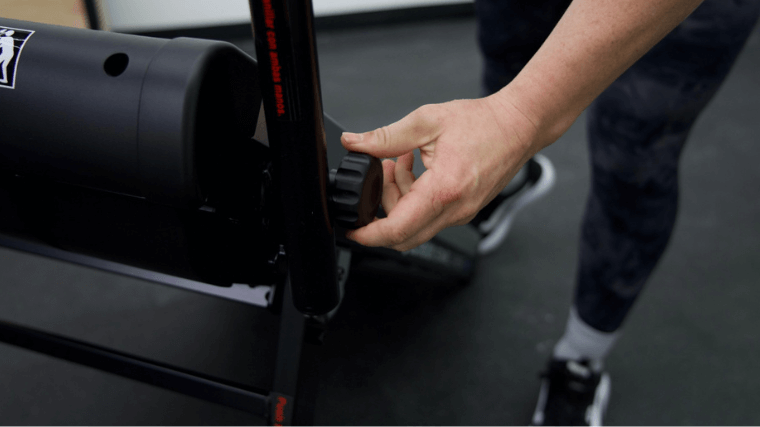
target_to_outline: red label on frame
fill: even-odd
[[[276,117],[281,120],[296,120],[298,112],[294,107],[296,96],[296,88],[292,86],[294,72],[287,48],[282,52],[282,47],[287,45],[286,40],[282,40],[278,31],[282,30],[282,25],[272,4],[272,0],[262,0],[264,11],[265,34],[272,81],[274,92]]]
[[[274,426],[284,426],[291,425],[292,421],[291,417],[292,415],[292,399],[288,396],[273,393],[271,396],[271,421]]]

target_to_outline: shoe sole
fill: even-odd
[[[594,402],[591,408],[591,412],[588,417],[589,425],[592,426],[603,426],[603,419],[606,413],[607,407],[609,400],[611,389],[611,382],[608,374],[604,373],[597,388],[595,395]]]
[[[587,412],[587,419],[590,426],[602,427],[604,416],[606,415],[611,389],[611,381],[608,373],[603,373],[595,393],[594,401],[590,407],[590,413]],[[546,401],[548,397],[549,385],[547,380],[542,380],[541,386],[538,399],[530,425],[535,426],[543,426],[545,417],[544,411],[546,405]]]
[[[544,410],[546,405],[546,401],[548,397],[548,391],[549,385],[547,380],[542,380],[537,403],[532,420],[530,426],[544,426],[544,417],[545,419]]]
[[[556,179],[556,173],[553,165],[548,158],[540,154],[536,154],[533,158],[536,163],[541,167],[541,174],[538,180],[528,189],[514,198],[508,198],[497,208],[488,220],[480,224],[479,231],[487,235],[479,242],[477,251],[481,255],[485,255],[491,253],[503,243],[510,230],[516,214],[527,205],[537,200],[547,194],[554,184]]]

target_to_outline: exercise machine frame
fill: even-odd
[[[340,127],[323,114],[312,5],[310,0],[250,0],[258,63],[257,81],[266,118],[258,117],[257,134],[265,127],[270,161],[261,171],[271,178],[274,197],[266,200],[271,210],[268,216],[275,250],[265,263],[270,267],[264,280],[219,286],[211,280],[179,274],[65,248],[16,235],[0,233],[0,246],[254,306],[267,308],[280,315],[276,361],[272,386],[263,388],[239,384],[10,322],[0,321],[0,342],[6,343],[254,414],[276,425],[311,424],[316,383],[313,368],[320,333],[329,317],[339,304],[349,270],[364,262],[371,264],[379,259],[379,269],[398,265],[400,276],[416,270],[432,280],[467,281],[474,268],[474,254],[436,238],[417,249],[403,253],[381,248],[364,248],[346,239],[331,218],[327,144],[326,138],[339,139]],[[54,181],[34,178],[31,185],[51,187],[53,192],[66,192],[69,187]],[[104,200],[122,197],[111,193],[101,193]],[[96,16],[91,2],[87,2],[90,19]],[[208,206],[200,206],[197,211],[209,210]]]

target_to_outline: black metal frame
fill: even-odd
[[[230,383],[195,372],[188,371],[69,338],[22,326],[8,322],[0,321],[0,341],[23,348],[149,384],[197,398],[231,407],[262,416],[266,416],[268,405],[268,395],[265,391]]]
[[[289,272],[283,282],[250,288],[246,285],[227,287],[215,286],[59,249],[35,242],[0,234],[0,246],[158,283],[215,297],[269,308],[279,314],[279,327],[273,381],[269,390],[234,383],[67,337],[0,320],[0,341],[9,344],[236,409],[262,417],[270,423],[282,425],[312,423],[315,380],[313,359],[315,352],[312,345],[305,342],[305,334],[312,320],[302,313],[324,314],[336,307],[339,298],[336,265],[334,235],[327,212],[326,186],[327,166],[319,89],[317,85],[311,99],[313,109],[295,113],[300,118],[318,113],[321,120],[306,120],[319,135],[301,131],[303,123],[275,125],[273,117],[266,121],[272,151],[283,153],[300,153],[297,166],[285,161],[274,160],[277,179],[298,187],[313,181],[306,176],[312,172],[326,178],[290,197],[283,197],[286,210],[299,211],[307,204],[319,206],[322,216],[298,233],[291,233],[285,242],[301,246],[292,239],[297,234],[313,245],[322,245],[321,255],[310,259],[295,252],[288,258]],[[91,28],[100,29],[100,21],[94,1],[84,0]],[[303,153],[300,148],[288,149],[288,144],[308,140],[318,141],[313,151]],[[301,18],[314,22],[310,6]],[[316,64],[306,61],[300,75]],[[300,183],[288,178],[295,172]],[[313,290],[313,283],[323,284],[319,290]],[[300,302],[296,308],[293,296]],[[310,170],[297,172],[306,166]],[[315,273],[321,279],[315,282]],[[274,97],[270,84],[269,94]],[[252,11],[253,16],[262,15]]]
[[[274,173],[275,187],[288,191],[279,191],[282,210],[286,248],[309,248],[309,251],[292,251],[288,254],[295,304],[302,312],[310,314],[324,314],[335,308],[339,302],[335,262],[335,234],[330,220],[327,195],[328,173],[327,155],[321,93],[311,0],[250,0],[259,72],[259,79],[267,122]]]
[[[263,418],[271,423],[278,425],[300,424],[307,425],[312,423],[313,396],[305,398],[304,394],[310,392],[314,385],[306,383],[315,380],[313,371],[310,375],[299,375],[301,365],[313,364],[313,351],[303,351],[304,335],[308,320],[294,308],[291,298],[286,292],[280,321],[276,363],[272,389],[268,390],[231,382],[188,370],[55,334],[0,320],[0,342],[23,348],[186,395],[246,412]],[[296,406],[297,396],[300,402]]]
[[[0,235],[1,246],[255,306],[268,306],[280,314],[276,363],[271,391],[234,383],[106,348],[0,320],[0,341],[13,345],[261,416],[275,425],[312,424],[316,376],[314,363],[315,347],[306,339],[312,325],[324,321],[325,314],[335,309],[341,297],[336,256],[336,234],[329,216],[327,192],[328,169],[320,84],[311,0],[250,0],[259,67],[259,80],[264,102],[275,183],[281,200],[277,217],[282,222],[274,228],[284,231],[281,238],[287,251],[288,272],[283,282],[265,288],[219,287],[57,249],[45,245]],[[446,255],[446,261],[431,259],[426,250],[404,254],[384,249],[363,248],[338,236],[339,245],[366,256],[385,258],[431,270],[451,268],[446,274],[465,281],[472,269],[471,256],[435,239],[425,246]],[[92,0],[85,0],[91,27],[100,28],[96,6]]]

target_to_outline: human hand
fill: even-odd
[[[502,98],[490,97],[473,100],[461,100],[421,107],[394,124],[363,134],[344,133],[342,143],[347,150],[367,153],[379,158],[398,157],[397,161],[383,160],[384,179],[382,205],[388,218],[378,219],[366,226],[348,233],[348,237],[366,246],[385,246],[401,251],[409,250],[429,240],[444,228],[468,223],[480,209],[496,196],[538,149],[536,125],[513,106]],[[412,172],[415,148],[420,148],[421,158],[427,170],[417,179]]]

